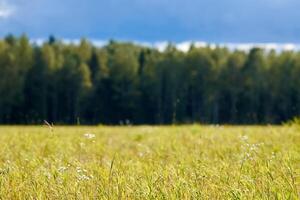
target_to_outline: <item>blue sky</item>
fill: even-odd
[[[300,0],[295,0],[0,0],[0,37],[9,33],[18,34],[25,33],[32,38],[46,38],[51,34],[61,38],[77,39],[83,36],[88,38],[104,40],[111,39],[130,40],[151,42],[160,41],[167,41],[180,42],[193,40],[220,43],[244,43],[248,42],[263,43],[273,42],[280,43],[300,43]]]

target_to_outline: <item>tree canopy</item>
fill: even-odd
[[[181,52],[171,44],[162,52],[156,49],[132,44],[110,41],[107,45],[100,48],[95,46],[86,39],[82,39],[78,45],[72,44],[66,44],[52,36],[42,45],[31,44],[26,36],[16,37],[10,35],[0,41],[0,124],[38,124],[45,120],[58,124],[121,124],[131,123],[136,124],[206,123],[253,124],[280,123],[300,115],[300,53],[289,51],[280,52],[270,51],[254,48],[250,52],[236,51],[231,51],[225,48],[215,47],[203,47],[199,48],[192,45],[188,52]]]

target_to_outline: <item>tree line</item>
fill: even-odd
[[[132,44],[111,41],[105,46],[100,48],[93,46],[87,39],[82,39],[79,44],[66,44],[50,36],[48,41],[41,45],[32,44],[25,35],[18,37],[9,35],[0,40],[0,124],[36,124],[41,123],[45,120],[58,124],[118,124],[122,123],[145,124],[200,123],[255,124],[280,123],[300,115],[300,53],[289,51],[280,52],[270,51],[254,48],[248,52],[240,51],[231,51],[225,48],[218,47],[212,48],[208,46],[199,48],[192,45],[188,52],[179,51],[171,44],[162,52],[155,49]]]

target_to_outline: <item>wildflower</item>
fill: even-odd
[[[80,167],[76,167],[76,170],[78,174],[78,180],[81,181],[89,180],[93,178],[93,176],[91,175],[87,175],[88,171],[84,169],[83,169]]]
[[[140,152],[138,154],[139,157],[143,157],[144,155],[144,153]]]
[[[61,166],[63,167],[59,167],[58,170],[61,174],[62,173],[68,169],[68,167],[67,167]]]
[[[275,152],[272,152],[271,158],[273,159],[277,157],[276,156]]]
[[[84,133],[84,137],[88,139],[92,139],[96,137],[95,134],[90,133],[86,133],[85,135]]]
[[[51,179],[52,176],[51,173],[50,173],[46,171],[45,170],[44,175],[47,179]]]
[[[78,178],[78,180],[83,181],[92,179],[90,178],[92,177],[82,174],[84,175],[79,175]]]
[[[248,140],[248,136],[246,135],[244,135],[239,138],[243,141],[247,141]]]
[[[271,163],[275,158],[276,160],[276,155],[274,151],[273,153],[272,151],[271,156],[269,160]]]
[[[76,169],[77,173],[81,173],[82,171],[80,167],[76,167]]]
[[[84,173],[82,172],[86,173],[88,171],[79,167],[76,167],[77,174],[78,173]]]
[[[248,138],[247,136],[243,136],[242,135],[241,140],[245,142],[241,147],[244,153],[243,154],[242,159],[242,163],[247,161],[248,160],[254,160],[255,157],[259,150],[259,147],[263,145],[264,145],[264,143],[250,144],[247,142]]]

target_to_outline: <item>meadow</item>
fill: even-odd
[[[125,126],[121,127],[89,126],[52,127],[42,126],[0,126],[0,199],[7,199],[299,199],[300,191],[300,128],[296,126],[211,126],[191,125],[189,126]]]

